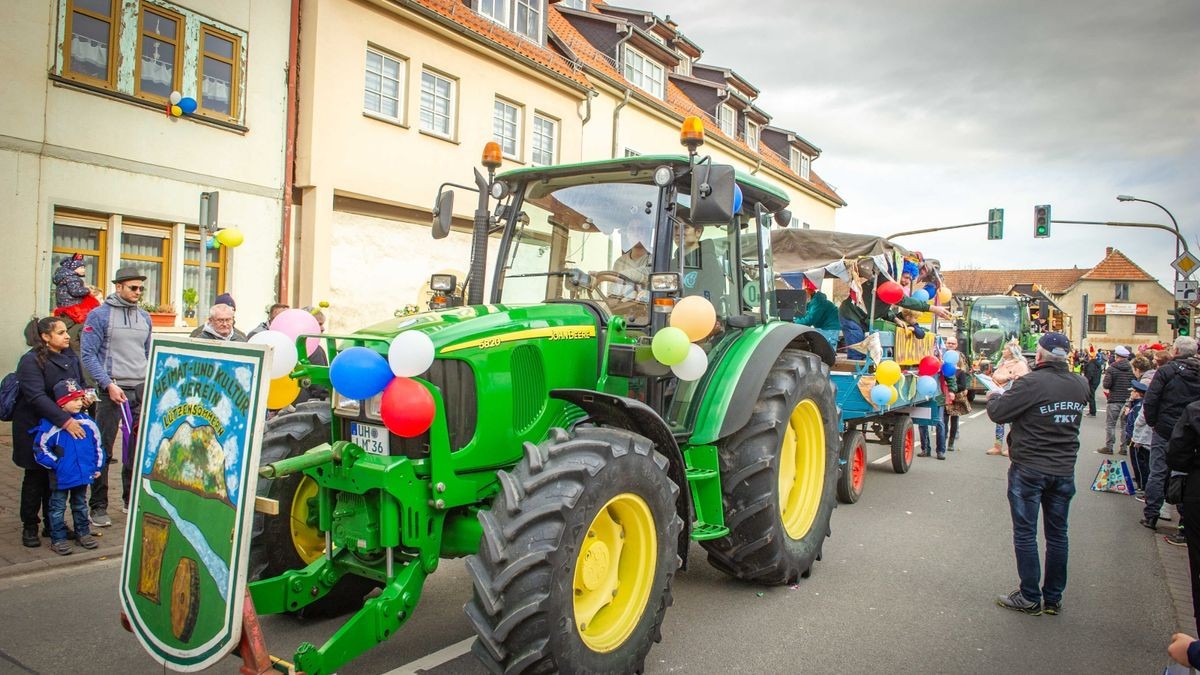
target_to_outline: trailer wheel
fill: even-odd
[[[279,500],[279,515],[255,514],[249,561],[250,579],[270,578],[291,570],[303,568],[323,555],[325,550],[324,535],[316,526],[315,500],[317,493],[317,483],[303,474],[295,474],[276,480],[259,478],[257,495]],[[293,412],[282,413],[268,421],[264,433],[260,463],[265,464],[301,454],[330,440],[331,411],[328,401],[309,401],[296,406]],[[322,598],[296,611],[297,616],[319,617],[343,614],[361,607],[364,595],[378,586],[377,582],[348,573]]]
[[[848,504],[853,504],[857,502],[863,493],[866,473],[867,455],[865,447],[866,442],[863,433],[857,429],[843,433],[841,448],[841,458],[845,461],[837,485],[837,497],[840,502]]]
[[[892,430],[891,452],[892,466],[895,473],[900,474],[907,473],[911,467],[915,448],[915,429],[910,417],[906,415],[897,415]]]
[[[733,577],[768,584],[791,584],[802,576],[807,578],[829,532],[829,521],[836,502],[838,436],[825,430],[840,428],[828,367],[815,354],[787,348],[777,359],[764,384],[747,426],[725,439],[718,446],[726,526],[731,530],[727,536],[700,543],[708,551],[710,564]]]
[[[671,601],[670,584],[681,562],[674,546],[683,525],[676,508],[681,489],[667,477],[667,461],[645,437],[623,429],[578,426],[572,433],[556,428],[542,445],[525,444],[525,458],[510,472],[498,472],[501,489],[490,510],[479,512],[483,533],[479,554],[468,557],[466,565],[474,584],[473,598],[464,608],[478,635],[472,650],[493,672],[641,672],[652,642],[661,641],[660,626]]]

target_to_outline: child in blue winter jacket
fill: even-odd
[[[69,497],[78,544],[89,549],[97,548],[99,544],[90,533],[89,510],[86,497],[88,488],[105,465],[106,457],[100,442],[100,434],[97,424],[82,410],[86,402],[87,392],[72,379],[65,379],[54,386],[54,394],[58,405],[80,423],[86,433],[82,439],[77,439],[44,418],[31,432],[35,434],[34,451],[36,461],[50,470],[51,491],[49,514],[49,524],[51,535],[51,550],[60,555],[69,555],[73,550],[67,539],[67,528],[65,522],[66,503]]]

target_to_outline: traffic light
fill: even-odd
[[[988,213],[988,240],[1001,240],[1003,237],[1004,213],[1004,208],[991,208]]]
[[[1175,312],[1176,318],[1176,327],[1178,336],[1189,336],[1191,331],[1191,324],[1190,307],[1184,305],[1176,306]]]
[[[1051,205],[1037,205],[1034,210],[1035,238],[1047,238],[1050,236],[1051,214]]]

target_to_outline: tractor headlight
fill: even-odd
[[[334,413],[340,416],[353,417],[357,417],[361,409],[360,402],[357,400],[346,398],[335,390],[333,393],[333,409]]]
[[[674,172],[670,166],[660,166],[655,169],[653,176],[653,180],[656,186],[660,187],[664,187],[674,182]]]
[[[650,275],[650,290],[659,293],[674,293],[679,291],[681,286],[680,281],[680,274],[672,272],[670,273],[658,273]]]
[[[368,419],[375,421],[382,421],[381,413],[382,393],[374,396],[364,402],[365,405],[364,416]]]
[[[434,291],[454,291],[456,284],[456,279],[454,275],[446,274],[433,274],[430,279],[430,289]]]

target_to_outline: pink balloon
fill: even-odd
[[[302,334],[319,335],[321,331],[319,323],[314,315],[302,309],[288,309],[278,315],[270,324],[270,329],[284,333],[294,340]],[[307,353],[311,355],[319,345],[319,340],[310,338],[306,342]]]

